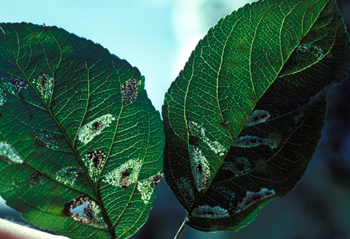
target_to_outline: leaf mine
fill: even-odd
[[[84,144],[86,144],[93,140],[97,135],[101,134],[101,133],[105,128],[109,127],[111,123],[115,120],[115,117],[111,114],[107,114],[102,116],[86,124],[81,127],[78,133],[78,140]]]
[[[96,169],[101,169],[104,164],[106,156],[106,154],[101,150],[96,150],[87,154],[87,156],[91,161]]]
[[[234,206],[235,206],[237,201],[237,197],[235,193],[225,187],[221,186],[214,186],[213,188],[223,197],[229,202],[229,207],[231,211]]]
[[[42,177],[43,176],[40,172],[36,171],[34,172],[29,176],[31,180],[36,181],[40,180]]]
[[[299,44],[296,50],[300,53],[305,53],[313,55],[317,60],[321,60],[325,55],[323,49],[311,43],[302,43],[300,44]]]
[[[216,206],[212,207],[207,205],[201,205],[203,206],[199,206],[193,210],[192,215],[193,217],[208,218],[222,218],[229,217],[229,214],[227,210],[220,207],[221,206]]]
[[[28,87],[28,83],[27,83],[23,80],[19,78],[12,76],[11,76],[7,78],[2,78],[1,80],[3,83],[5,87],[11,94],[16,95],[21,92],[21,91],[26,89]]]
[[[90,152],[83,157],[82,158],[83,162],[87,169],[89,176],[92,180],[92,181],[96,182],[97,179],[105,162],[106,155],[105,155],[104,151],[100,150],[95,150],[91,152]]]
[[[261,188],[259,192],[255,192],[249,191],[246,192],[246,196],[237,204],[234,210],[235,213],[238,213],[244,210],[255,203],[259,201],[273,197],[275,194],[275,192],[272,188],[272,190],[265,188]]]
[[[36,171],[32,173],[29,177],[32,181],[37,182],[41,180],[43,176],[43,174],[37,171]]]
[[[58,135],[54,133],[50,132],[40,129],[41,130],[34,129],[33,132],[37,140],[38,140],[44,145],[48,148],[53,149],[59,149],[58,142],[60,141],[61,137]]]
[[[6,103],[7,99],[6,94],[3,88],[1,86],[0,88],[0,107],[1,107]]]
[[[162,172],[157,174],[145,180],[139,181],[137,184],[137,188],[138,190],[141,194],[141,199],[143,200],[144,204],[148,204],[151,198],[154,191],[154,189],[156,189],[158,184],[162,178],[163,176]]]
[[[85,224],[89,224],[98,227],[104,228],[107,226],[106,225],[103,219],[100,207],[96,204],[96,202],[92,200],[87,196],[86,195],[82,195],[79,197],[74,199],[70,202],[66,204],[62,212],[66,216],[71,218],[75,221],[80,222]]]
[[[219,142],[210,140],[206,135],[205,130],[205,129],[199,126],[196,122],[190,121],[188,124],[188,129],[191,136],[196,137],[200,139],[205,143],[206,143],[209,148],[216,154],[220,156],[224,156],[226,152],[226,151],[225,147],[221,144]]]
[[[158,174],[150,178],[150,181],[153,188],[157,188],[158,186],[158,184],[163,177],[165,175],[162,173],[158,173]]]
[[[254,110],[250,116],[249,117],[245,125],[245,127],[253,126],[259,124],[266,122],[271,116],[270,115],[268,111],[264,110]]]
[[[15,164],[19,164],[23,163],[23,159],[15,152],[11,145],[6,142],[2,141],[4,142],[0,142],[0,160],[4,161],[11,164],[13,163]]]
[[[205,138],[206,137],[205,134],[205,129],[204,129],[197,124],[196,122],[190,121],[188,124],[188,128],[191,135],[195,137],[197,137],[201,139]]]
[[[121,187],[126,189],[127,188],[131,185],[136,182],[142,165],[141,164],[141,160],[139,160],[131,159],[106,175],[104,177],[102,181],[115,187]]]
[[[122,96],[123,104],[129,104],[137,100],[138,92],[138,86],[142,84],[141,83],[140,81],[133,78],[125,82],[122,86]]]
[[[82,172],[82,170],[81,168],[68,166],[69,167],[64,167],[60,169],[60,170],[56,172],[56,180],[64,184],[66,184],[72,186],[73,186],[80,173]]]
[[[130,177],[129,179],[130,174],[131,173],[126,171],[122,172],[124,171],[120,172],[120,186],[125,189],[129,187],[129,185],[130,187],[132,183],[130,181]]]
[[[41,173],[37,171],[33,172],[33,173],[29,175],[28,181],[27,179],[27,184],[28,184],[30,188],[34,187],[34,186],[43,184],[44,180],[43,180],[45,176]]]
[[[154,192],[154,187],[152,185],[150,180],[148,179],[141,181],[138,182],[137,187],[138,190],[141,194],[141,199],[143,200],[144,204],[148,204],[152,196],[153,190]]]
[[[189,207],[190,209],[195,203],[195,195],[193,187],[191,185],[190,180],[183,177],[179,178],[177,178],[176,181],[177,186],[180,191],[181,194],[184,199]]]
[[[278,148],[277,147],[279,142],[278,137],[275,136],[270,138],[262,138],[255,136],[246,135],[237,138],[232,145],[234,147],[248,148],[257,147],[261,145],[264,145],[269,147],[272,149]]]
[[[54,82],[53,78],[46,74],[42,73],[39,76],[33,80],[33,83],[36,88],[40,94],[45,103],[48,104],[51,99],[52,94],[53,90]]]
[[[194,145],[190,145],[190,155],[191,163],[193,174],[198,192],[206,188],[207,183],[209,180],[211,176],[210,168],[209,167],[209,163],[205,156],[203,155],[202,151],[195,146]]]
[[[24,188],[27,190],[29,187],[30,189],[34,187],[43,185],[45,177],[43,174],[38,171],[34,171],[34,172],[24,177],[14,178],[11,181],[11,190],[20,190]]]
[[[98,121],[95,121],[92,125],[93,132],[94,131],[101,131],[103,126],[102,122]]]
[[[251,164],[250,163],[248,159],[243,157],[239,157],[235,159],[233,160],[235,161],[227,161],[223,162],[223,169],[226,170],[231,171],[235,176],[239,176],[244,174],[248,172],[250,169]]]

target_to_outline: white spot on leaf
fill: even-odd
[[[138,190],[141,194],[141,198],[145,204],[148,204],[152,196],[152,194],[155,188],[157,188],[157,186],[163,175],[162,173],[159,173],[145,180],[141,181],[138,182],[137,187]]]
[[[206,131],[195,122],[192,121],[188,123],[188,128],[191,135],[195,137],[201,138],[201,139],[206,137],[205,132]]]
[[[246,126],[252,126],[266,122],[271,116],[270,115],[268,111],[264,110],[254,110],[248,119],[245,125]]]
[[[100,174],[102,167],[103,166],[105,162],[106,154],[101,150],[97,150],[90,152],[84,157],[82,157],[84,163],[87,168],[90,178],[95,182]]]
[[[50,132],[41,129],[39,130],[33,130],[34,133],[37,139],[44,143],[47,148],[54,149],[59,149],[59,147],[57,144],[59,141],[59,135],[58,135],[54,133]]]
[[[40,93],[41,97],[46,104],[48,104],[51,99],[52,94],[53,90],[54,82],[53,78],[46,74],[40,74],[37,78],[33,80],[34,85],[38,91]]]
[[[110,114],[106,114],[106,115],[101,116],[90,122],[81,127],[81,128],[78,133],[78,140],[84,144],[86,144],[93,140],[93,138],[100,134],[103,130],[104,129],[110,125],[115,119],[115,117],[114,116]]]
[[[124,104],[128,104],[133,102],[137,100],[138,92],[138,86],[141,85],[141,81],[135,79],[131,79],[127,81],[122,85],[122,96],[123,102]]]
[[[207,205],[202,205],[204,206],[199,206],[193,210],[192,215],[192,216],[196,217],[205,218],[222,218],[229,217],[229,214],[227,210],[220,207],[221,206],[216,206],[212,207]]]
[[[11,77],[3,78],[0,80],[7,91],[14,95],[19,95],[17,94],[23,90],[24,90],[28,87],[28,83],[27,83],[23,80],[13,76],[9,76]]]
[[[320,47],[313,45],[315,44],[309,43],[300,43],[297,48],[297,52],[306,53],[313,55],[313,56],[319,60],[321,60],[325,55],[323,49],[320,48]]]
[[[259,192],[254,192],[248,191],[247,190],[246,195],[239,204],[237,204],[235,209],[234,210],[235,213],[238,213],[244,210],[250,206],[257,202],[271,197],[275,195],[275,191],[274,190],[270,190],[266,188],[261,188]]]
[[[154,187],[152,187],[150,179],[145,179],[147,180],[140,181],[138,182],[137,187],[138,190],[141,194],[141,198],[145,204],[148,204],[151,198],[152,194],[154,190]]]
[[[96,168],[92,160],[90,160],[88,156],[82,158],[83,160],[83,162],[87,169],[89,176],[92,180],[92,181],[96,182],[97,179],[101,171],[101,169],[100,168]]]
[[[197,146],[190,145],[190,156],[192,169],[194,178],[198,192],[206,188],[207,182],[210,178],[211,174],[208,161],[202,153],[203,152],[196,147]]]
[[[187,179],[182,177],[177,179],[176,178],[176,183],[183,197],[187,203],[190,208],[194,205],[195,201],[195,196],[193,186],[192,188],[190,181]]]
[[[11,146],[11,145],[6,142],[2,141],[4,142],[0,142],[0,159],[2,159],[7,162],[10,163],[20,164],[23,163],[23,159],[17,154]]]
[[[34,188],[32,187],[43,185],[45,176],[39,172],[38,171],[34,171],[34,172],[30,174],[26,177],[18,177],[12,180],[11,181],[11,190],[20,189],[21,191],[24,187],[26,190],[29,186],[29,188]]]
[[[6,103],[7,99],[6,94],[3,88],[0,87],[0,107],[4,105]]]
[[[188,123],[188,128],[191,135],[200,139],[205,143],[207,144],[207,145],[213,152],[221,157],[225,155],[226,151],[225,147],[217,141],[213,141],[211,140],[206,136],[205,129],[201,127],[196,123],[192,121]]]
[[[9,83],[6,84],[8,90],[13,94],[15,94],[15,92],[21,92],[19,91],[24,90],[28,87],[28,83],[27,83],[23,80],[13,76],[12,76],[5,80]]]
[[[113,186],[118,187],[127,188],[132,184],[137,182],[138,176],[141,169],[141,160],[136,160],[132,159],[123,164],[116,169],[104,176],[103,180],[102,181]]]
[[[211,141],[207,140],[208,141],[204,141],[214,153],[222,157],[223,156],[225,155],[226,150],[223,145],[222,146],[219,142],[215,141]]]
[[[60,170],[56,172],[56,180],[62,183],[63,184],[73,186],[78,176],[78,175],[82,170],[81,168],[75,167],[67,166],[69,167],[64,167],[60,169]]]

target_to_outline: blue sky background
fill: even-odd
[[[160,111],[164,95],[170,85],[184,65],[199,39],[203,37],[209,28],[214,25],[219,18],[250,1],[246,0],[98,0],[3,0],[0,5],[0,22],[20,22],[24,21],[39,24],[54,25],[62,28],[79,36],[84,37],[102,45],[112,53],[136,66],[146,78],[146,90],[156,109]],[[234,238],[256,238],[256,232],[263,238],[277,239],[292,238],[320,238],[317,233],[313,235],[313,230],[322,234],[323,223],[319,224],[312,214],[307,214],[307,207],[298,198],[309,192],[308,185],[312,188],[315,195],[320,192],[322,196],[324,188],[332,190],[333,204],[341,211],[346,211],[345,216],[337,217],[336,228],[343,230],[343,224],[346,220],[350,221],[350,208],[344,209],[350,197],[350,193],[337,186],[335,188],[327,175],[315,180],[315,175],[324,173],[319,161],[313,160],[304,180],[304,186],[299,187],[299,191],[294,191],[285,199],[281,199],[267,206],[252,224],[238,233],[205,233],[187,229],[184,238]],[[154,208],[145,227],[132,238],[172,238],[186,214],[176,201],[163,179],[160,184]],[[343,144],[345,148],[343,154],[349,158],[350,132]],[[0,217],[4,217],[8,212],[0,197]],[[323,184],[323,189],[316,188],[319,184]],[[154,231],[159,231],[159,235],[155,237]],[[338,210],[333,213],[339,215]],[[333,195],[342,195],[340,198]]]

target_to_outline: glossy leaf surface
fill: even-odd
[[[21,23],[21,24],[0,24],[0,192],[7,204],[21,212],[24,219],[38,226],[72,238],[126,238],[132,235],[145,223],[154,200],[157,184],[161,177],[164,142],[164,135],[159,114],[152,105],[144,89],[144,79],[137,68],[111,54],[101,46],[57,28]]]
[[[199,43],[185,66],[166,94],[163,109],[163,114],[166,137],[164,164],[164,171],[166,179],[178,200],[189,214],[187,224],[192,227],[204,231],[227,230],[237,230],[252,221],[264,205],[273,199],[285,195],[293,189],[302,176],[316,148],[324,123],[327,92],[335,82],[341,82],[345,77],[345,63],[349,64],[349,39],[334,0],[311,0],[307,1],[293,0],[266,0],[247,5],[218,22]]]

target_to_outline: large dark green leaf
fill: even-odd
[[[144,89],[144,78],[135,67],[111,54],[101,46],[54,27],[45,27],[22,23],[23,24],[0,24],[0,191],[8,205],[20,211],[25,219],[40,227],[52,230],[72,238],[126,238],[133,234],[145,223],[154,200],[157,184],[161,177],[164,134],[159,114],[153,107]]]
[[[342,20],[336,8],[335,1],[323,0],[264,0],[244,7],[219,21],[198,44],[184,68],[165,96],[163,114],[166,137],[164,168],[166,179],[178,200],[189,214],[187,224],[202,231],[229,230],[237,230],[254,219],[263,206],[273,199],[285,195],[293,189],[302,176],[316,148],[324,122],[327,92],[335,82],[341,82],[344,78],[344,63],[349,63],[349,39]]]

